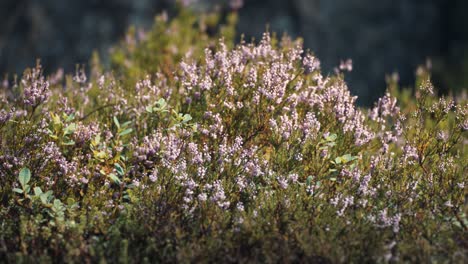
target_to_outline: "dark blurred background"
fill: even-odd
[[[398,71],[402,85],[413,85],[415,71],[418,65],[425,64],[427,59],[431,59],[436,84],[440,90],[460,92],[468,87],[468,20],[465,15],[468,11],[468,0],[256,0],[244,0],[243,7],[239,10],[240,20],[237,33],[244,33],[247,39],[254,37],[259,38],[268,24],[270,29],[281,34],[285,32],[294,37],[303,37],[306,48],[311,50],[321,59],[324,70],[329,73],[343,59],[352,58],[355,69],[347,76],[352,92],[360,96],[360,104],[370,104],[385,90],[385,75]],[[24,68],[35,64],[36,58],[40,58],[45,68],[52,71],[60,67],[72,73],[76,63],[87,63],[94,49],[105,55],[109,47],[122,38],[129,24],[147,28],[151,25],[154,16],[164,10],[174,8],[174,0],[0,0],[0,72],[13,74],[22,72]],[[184,0],[193,3],[197,9],[209,9],[216,5],[225,10],[229,9],[229,0]]]

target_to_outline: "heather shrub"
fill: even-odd
[[[112,48],[110,54],[110,65],[113,70],[117,72],[121,80],[130,85],[144,78],[148,75],[152,75],[157,72],[161,72],[168,77],[172,77],[177,65],[184,56],[189,53],[197,57],[203,54],[204,49],[209,46],[214,46],[220,38],[224,38],[227,44],[231,47],[234,40],[237,12],[230,12],[223,16],[220,13],[214,12],[203,14],[196,16],[194,12],[186,8],[179,8],[176,18],[170,19],[168,13],[164,13],[155,17],[155,21],[151,30],[147,31],[141,30],[131,27],[128,31],[123,42],[119,45]]]
[[[95,60],[88,75],[82,67],[72,76],[59,73],[44,77],[40,64],[24,73],[20,80],[1,90],[0,130],[0,191],[1,195],[0,256],[8,262],[75,262],[79,261],[146,262],[465,262],[467,257],[467,152],[467,100],[462,97],[437,98],[428,71],[420,70],[415,92],[399,89],[395,78],[389,78],[388,91],[370,110],[357,107],[344,79],[344,72],[352,68],[349,62],[340,66],[334,75],[322,75],[319,61],[313,54],[303,51],[301,40],[279,39],[267,32],[259,42],[232,44],[231,36],[215,41],[223,32],[212,35],[193,27],[195,19],[189,12],[171,22],[161,21],[139,43],[127,42],[113,50],[111,71]]]

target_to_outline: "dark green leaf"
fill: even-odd
[[[114,174],[112,173],[108,175],[110,179],[114,181],[114,183],[119,184],[121,183],[121,180]]]
[[[116,170],[119,175],[124,175],[124,170],[121,166],[120,164],[116,163],[114,165]]]

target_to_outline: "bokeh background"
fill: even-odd
[[[270,30],[279,34],[286,33],[294,37],[303,37],[306,48],[311,50],[321,59],[324,71],[330,72],[344,59],[352,58],[354,70],[346,77],[353,93],[359,96],[359,104],[369,105],[385,91],[385,75],[398,72],[402,86],[413,84],[416,69],[430,58],[435,82],[441,92],[463,92],[468,86],[468,0],[259,0],[243,0],[243,7],[238,10],[240,18],[237,33],[243,33],[247,39],[259,38],[268,24]],[[72,73],[77,63],[87,63],[94,49],[99,51],[104,58],[110,46],[123,37],[129,25],[147,28],[151,25],[155,15],[165,10],[174,11],[174,0],[0,0],[0,73],[19,74],[27,67],[34,65],[36,59],[40,58],[45,68],[51,72],[60,67]],[[225,12],[229,10],[231,0],[183,0],[193,3],[192,7],[198,10],[215,9]]]

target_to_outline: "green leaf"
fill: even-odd
[[[114,116],[113,119],[114,122],[118,129],[119,127],[120,129],[120,124],[117,118],[117,117]]]
[[[311,185],[313,178],[313,176],[308,176],[307,179],[307,185]]]
[[[41,201],[43,204],[47,204],[48,202],[48,198],[47,200],[48,196],[47,193],[42,193],[39,197]]]
[[[186,113],[183,117],[183,118],[182,122],[185,123],[186,123],[191,120],[192,120],[192,119],[191,115],[187,114]]]
[[[67,127],[66,127],[64,131],[64,135],[74,134],[72,133],[74,133],[76,129],[76,124],[74,123],[69,124]]]
[[[71,145],[75,145],[75,142],[73,140],[69,140],[71,141],[63,142],[62,145],[67,145],[67,146]]]
[[[335,134],[331,134],[327,136],[326,135],[325,139],[330,142],[335,141],[337,139],[337,135]]]
[[[95,158],[100,159],[105,159],[107,157],[107,153],[104,151],[95,151],[94,154]]]
[[[152,106],[148,106],[147,105],[146,110],[148,113],[152,113],[153,111],[153,107]]]
[[[33,189],[36,196],[38,196],[42,194],[43,193],[40,187],[36,187]]]
[[[47,198],[52,197],[53,192],[49,190],[50,191],[48,191],[45,193]]]
[[[18,188],[13,188],[13,191],[17,193],[22,194],[23,192],[23,190]]]
[[[99,145],[101,138],[100,134],[96,135],[96,136],[92,142],[92,145],[95,146]]]
[[[353,156],[349,154],[346,154],[341,157],[341,158],[344,163],[347,163],[357,158],[355,157],[353,157]]]
[[[67,198],[66,203],[68,205],[73,205],[77,202],[72,198]]]
[[[60,125],[61,123],[60,117],[57,115],[53,113],[51,113],[52,120],[54,125]]]
[[[54,204],[53,202],[54,207],[57,207],[55,208],[60,209],[62,206],[62,202],[58,199],[54,199]]]
[[[24,190],[27,184],[30,180],[31,176],[31,173],[29,169],[27,168],[22,168],[19,174],[19,181],[23,188]]]
[[[126,129],[120,132],[119,135],[119,136],[123,136],[129,134],[133,131],[132,128],[127,128],[129,129]]]
[[[121,180],[114,174],[112,173],[108,175],[109,178],[115,182],[113,183],[120,184],[121,182]]]
[[[65,120],[66,122],[70,122],[74,119],[75,115],[73,112],[72,114],[68,115]]]
[[[126,184],[126,188],[131,189],[136,188],[136,185],[132,183],[127,185]]]
[[[120,164],[116,163],[114,165],[116,170],[119,175],[124,175],[124,170],[121,166]]]
[[[121,125],[122,128],[124,128],[131,124],[133,122],[131,121],[127,121],[122,124]]]
[[[167,104],[164,98],[160,98],[157,102],[156,104],[158,105],[160,109],[164,109],[167,105]]]

